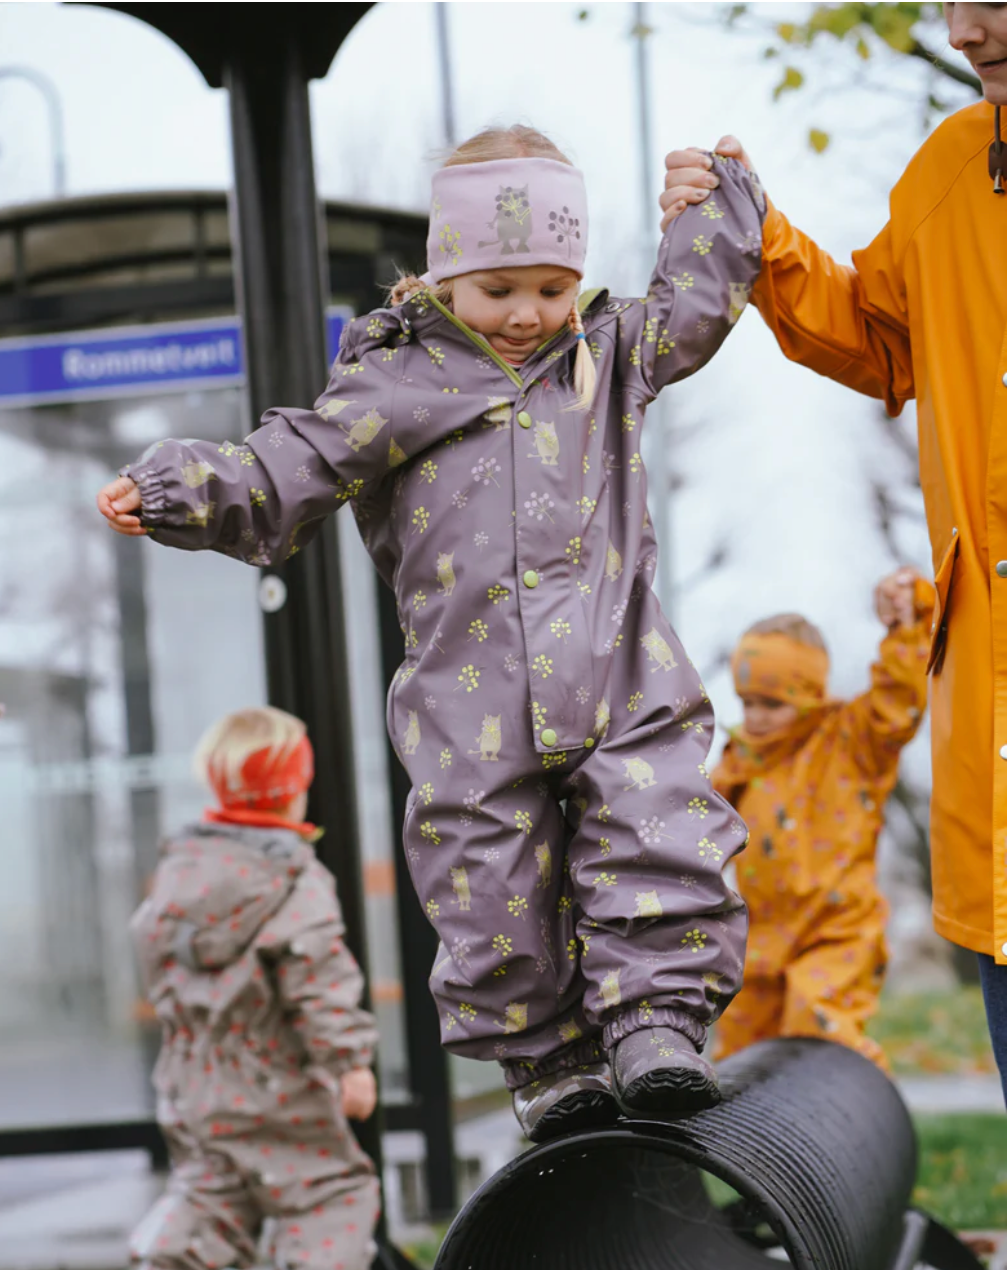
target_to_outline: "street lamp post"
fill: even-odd
[[[20,78],[32,84],[40,91],[45,101],[49,115],[52,140],[54,197],[60,198],[64,197],[66,188],[66,167],[62,105],[55,85],[49,77],[30,67],[18,66],[0,67],[0,79],[9,78]]]

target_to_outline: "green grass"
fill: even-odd
[[[403,1247],[402,1251],[411,1259],[418,1270],[431,1270],[447,1230],[448,1226],[444,1224],[435,1228],[430,1238],[426,1238],[412,1244]]]
[[[913,1201],[954,1230],[1004,1230],[1006,1220],[1006,1118],[997,1114],[950,1114],[946,1115],[919,1115],[915,1117],[920,1153],[917,1185]]]
[[[950,992],[922,994],[883,994],[878,1013],[871,1021],[867,1030],[883,1047],[897,1076],[948,1075],[994,1075],[996,1070],[979,986],[962,986]]]

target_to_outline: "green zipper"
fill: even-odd
[[[426,292],[423,297],[430,301],[439,312],[448,319],[477,345],[481,351],[490,356],[519,388],[523,387],[524,381],[514,368],[501,357],[484,338],[476,333],[457,317],[451,310],[446,307],[430,292]]]

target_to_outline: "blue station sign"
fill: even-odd
[[[0,341],[0,408],[39,405],[242,385],[246,379],[240,321],[236,316],[189,322],[103,329]],[[334,359],[342,330],[353,314],[346,306],[333,306],[326,310],[326,334],[329,360]]]

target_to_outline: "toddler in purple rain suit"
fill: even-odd
[[[431,978],[444,1044],[457,1054],[501,1061],[522,1127],[535,1140],[624,1112],[684,1112],[718,1100],[715,1074],[701,1055],[708,1027],[740,986],[746,930],[745,905],[723,879],[723,866],[746,842],[745,827],[711,787],[705,764],[714,720],[707,695],[651,590],[657,557],[640,450],[645,407],[662,388],[708,362],[742,312],[760,265],[763,195],[754,177],[735,161],[718,161],[719,189],[668,227],[646,297],[621,301],[600,290],[578,297],[589,225],[582,176],[541,133],[519,127],[486,132],[462,145],[434,177],[426,278],[403,281],[390,309],[370,313],[348,326],[328,386],[313,410],[273,409],[243,445],[169,441],[153,447],[98,496],[103,513],[121,530],[187,549],[211,548],[260,565],[288,558],[310,539],[321,519],[349,500],[377,569],[396,592],[406,651],[387,700],[390,733],[413,782],[403,835],[414,884],[441,941]]]
[[[164,842],[148,896],[131,921],[145,989],[162,1027],[162,1045],[154,1074],[158,1121],[170,1151],[172,1168],[166,1191],[131,1238],[131,1264],[141,1270],[233,1270],[254,1265],[265,1221],[270,1219],[269,1264],[285,1270],[370,1270],[379,1200],[376,1171],[346,1123],[372,1114],[376,1088],[370,1065],[377,1036],[373,1017],[360,1007],[364,979],[346,943],[332,877],[313,852],[314,826],[303,822],[313,770],[312,749],[301,720],[266,706],[228,715],[209,731],[198,749],[199,766],[219,801],[203,820]]]

